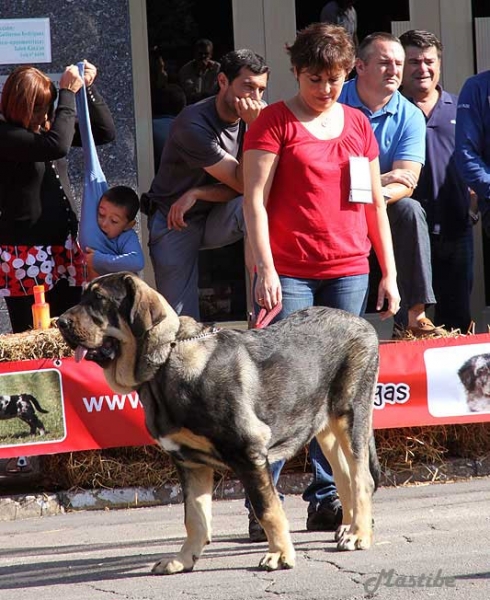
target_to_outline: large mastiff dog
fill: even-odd
[[[378,341],[374,329],[364,320],[338,310],[317,307],[303,310],[268,328],[244,331],[217,329],[184,316],[179,318],[164,298],[133,274],[119,273],[98,277],[85,289],[80,303],[60,316],[57,326],[79,360],[84,357],[101,365],[110,386],[120,394],[137,390],[144,408],[149,432],[173,458],[180,474],[185,501],[186,540],[177,556],[155,563],[153,573],[166,574],[192,570],[205,545],[211,541],[211,504],[214,468],[230,467],[242,482],[257,517],[266,532],[269,548],[259,565],[266,569],[289,568],[295,565],[295,554],[282,504],[272,484],[268,464],[282,458],[292,458],[314,435],[332,466],[345,518],[336,535],[339,550],[368,549],[372,542],[371,500],[379,472],[372,434],[372,408],[378,369]]]

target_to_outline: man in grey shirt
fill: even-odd
[[[230,52],[222,58],[218,80],[219,90],[217,95],[187,107],[176,118],[163,152],[159,168],[149,191],[142,198],[142,212],[148,215],[149,248],[158,290],[178,313],[199,319],[198,286],[198,250],[222,247],[235,242],[244,236],[242,201],[243,184],[240,163],[241,148],[245,127],[257,117],[262,108],[262,97],[267,84],[269,70],[262,57],[247,49]]]

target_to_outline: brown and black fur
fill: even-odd
[[[364,320],[342,311],[321,307],[301,310],[282,321],[261,330],[215,330],[188,317],[178,317],[162,296],[132,274],[120,273],[97,278],[86,289],[79,304],[62,315],[58,322],[62,335],[80,358],[80,348],[87,350],[86,357],[103,366],[109,386],[121,393],[137,390],[145,410],[147,426],[151,434],[174,459],[181,476],[185,501],[186,541],[177,556],[156,563],[152,572],[166,574],[192,570],[204,547],[211,539],[211,498],[213,486],[213,469],[225,466],[232,468],[242,482],[257,516],[267,535],[269,548],[260,564],[267,569],[294,567],[295,557],[287,521],[269,473],[269,464],[281,458],[291,458],[315,435],[331,464],[343,508],[344,520],[336,535],[340,550],[367,549],[372,543],[371,498],[380,473],[372,436],[372,409],[378,370],[378,341],[374,329]]]

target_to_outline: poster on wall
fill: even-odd
[[[92,362],[77,363],[71,358],[8,362],[0,362],[0,458],[45,454],[126,446],[137,446],[155,443],[146,430],[144,412],[136,390],[126,394],[117,394],[106,383],[102,369]],[[374,400],[373,424],[376,429],[490,421],[490,334],[382,344],[380,348],[380,370]]]
[[[27,18],[25,19],[0,19],[0,64],[4,65],[9,64],[51,63],[51,43],[50,22],[49,18]]]

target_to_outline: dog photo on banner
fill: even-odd
[[[490,413],[490,343],[450,347],[432,348],[425,351],[424,358],[427,373],[428,403],[429,412],[436,417],[444,417],[470,415],[476,413]]]
[[[55,369],[47,369],[40,371],[23,371],[0,375],[0,446],[15,446],[27,444],[39,445],[62,440],[66,437],[66,426],[60,373]]]

